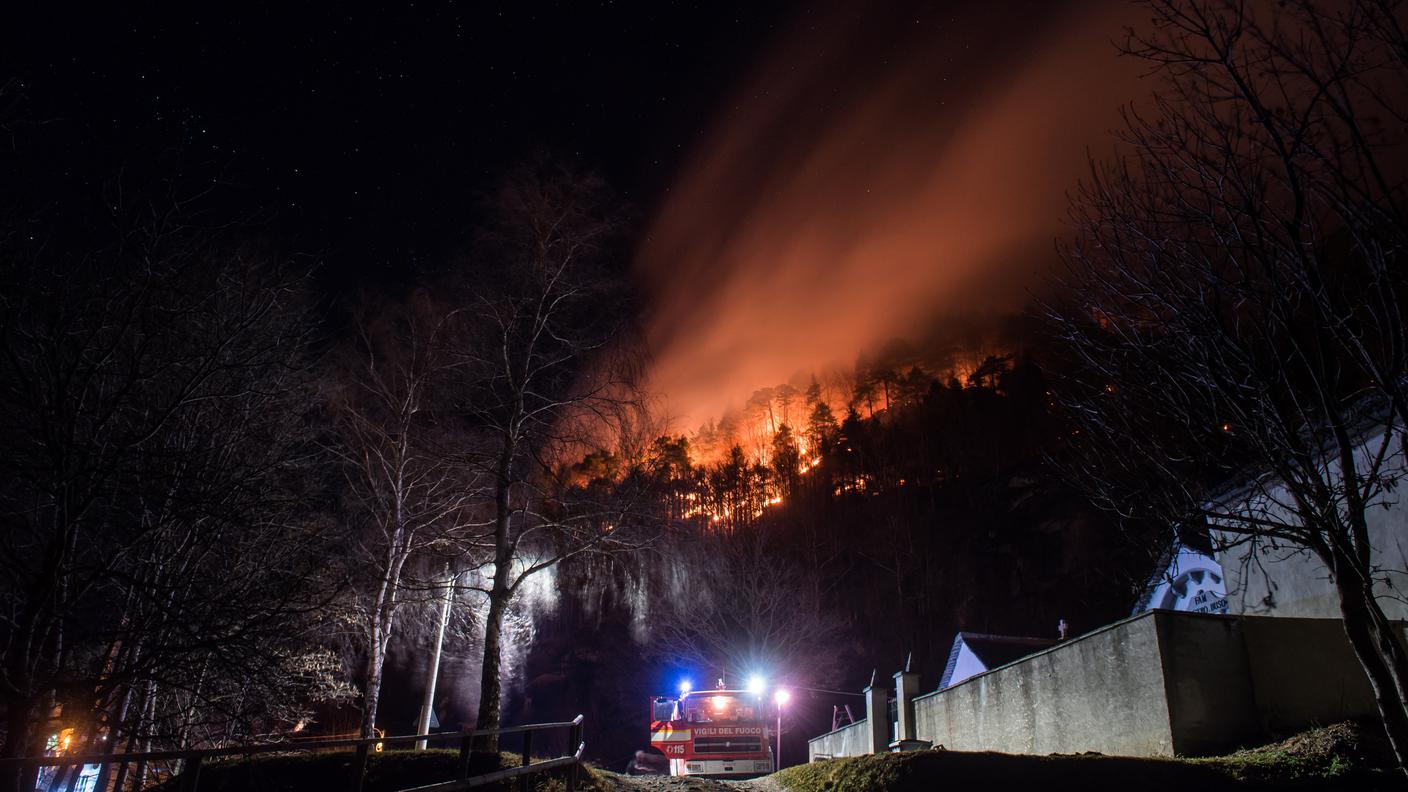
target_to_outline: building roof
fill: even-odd
[[[969,632],[959,632],[954,639],[940,684],[940,689],[948,687],[952,679],[962,649],[965,645],[989,671],[1060,643],[1059,639],[1000,635]]]

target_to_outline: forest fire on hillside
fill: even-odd
[[[960,379],[955,372],[934,376],[913,366],[903,375],[879,365],[857,370],[845,383],[846,399],[826,398],[817,382],[807,389],[793,427],[787,408],[797,392],[788,386],[760,389],[749,400],[745,411],[728,411],[716,421],[708,421],[689,437],[661,438],[666,444],[677,443],[685,485],[693,489],[684,494],[677,518],[703,521],[707,526],[734,526],[759,519],[770,509],[783,504],[792,490],[811,477],[830,455],[852,456],[856,452],[847,435],[862,423],[889,422],[892,410],[916,409],[938,389],[950,391],[976,387],[997,389],[1014,356],[991,356]],[[835,494],[862,493],[877,494],[875,478],[868,474],[839,474],[834,468],[823,482],[809,482]],[[868,396],[879,386],[883,392],[878,402]],[[774,404],[780,391],[783,404]]]

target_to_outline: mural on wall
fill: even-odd
[[[1155,609],[1162,609],[1202,613],[1227,614],[1229,610],[1226,585],[1221,565],[1209,554],[1181,543],[1172,554],[1167,566],[1146,585],[1144,594],[1134,609],[1134,613]]]

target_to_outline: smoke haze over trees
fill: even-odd
[[[646,325],[656,358],[650,381],[673,416],[690,426],[742,403],[756,387],[801,373],[847,369],[859,353],[893,338],[926,336],[932,325],[956,318],[984,330],[992,316],[1019,311],[1052,262],[1051,239],[1060,231],[1067,190],[1084,171],[1087,150],[1105,147],[1120,104],[1143,94],[1134,64],[1115,58],[1110,43],[1140,16],[1129,3],[1055,1],[1025,4],[896,2],[877,5],[824,4],[783,35],[709,126],[649,228],[636,262],[651,302]],[[939,344],[956,338],[946,327],[933,334]]]

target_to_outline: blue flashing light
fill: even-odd
[[[691,680],[685,679],[679,683],[679,691],[681,695],[685,695],[691,692],[693,688]]]

